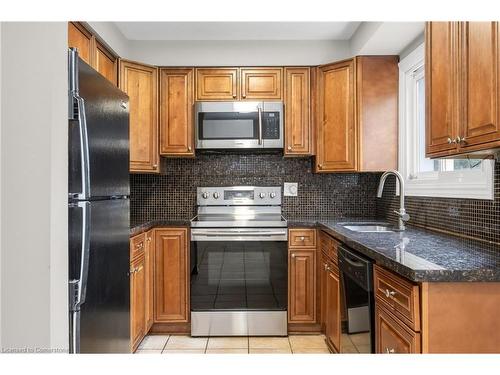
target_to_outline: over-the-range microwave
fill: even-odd
[[[197,149],[278,149],[283,148],[283,102],[258,102],[242,101],[240,102],[196,102],[195,109],[195,132]]]

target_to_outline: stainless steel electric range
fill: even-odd
[[[287,254],[287,222],[281,211],[281,187],[268,187],[237,186],[233,187],[202,187],[197,189],[197,216],[191,220],[191,336],[259,336],[287,336],[287,279],[288,275]]]

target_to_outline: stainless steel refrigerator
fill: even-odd
[[[129,125],[128,96],[94,70],[79,57],[75,48],[68,51],[69,83],[69,196],[68,208],[69,218],[69,289],[70,353],[121,353],[130,352],[130,300],[129,267]]]

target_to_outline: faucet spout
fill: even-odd
[[[393,170],[387,171],[383,173],[380,179],[377,194],[378,198],[382,197],[383,187],[384,189],[385,182],[388,176],[393,175],[395,176],[399,183],[400,195],[400,207],[399,211],[394,211],[398,216],[398,224],[399,230],[406,230],[404,223],[410,219],[410,215],[406,213],[405,206],[405,190],[404,179],[400,172]]]

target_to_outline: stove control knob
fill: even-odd
[[[266,194],[261,192],[259,195],[260,198],[263,199],[264,199]]]
[[[203,191],[202,196],[204,199],[208,199],[209,195],[209,193],[208,192],[204,192]]]
[[[217,192],[213,193],[213,195],[214,199],[218,199],[220,195],[218,192]]]
[[[272,199],[275,198],[276,194],[275,192],[271,192],[270,194],[270,198]]]

